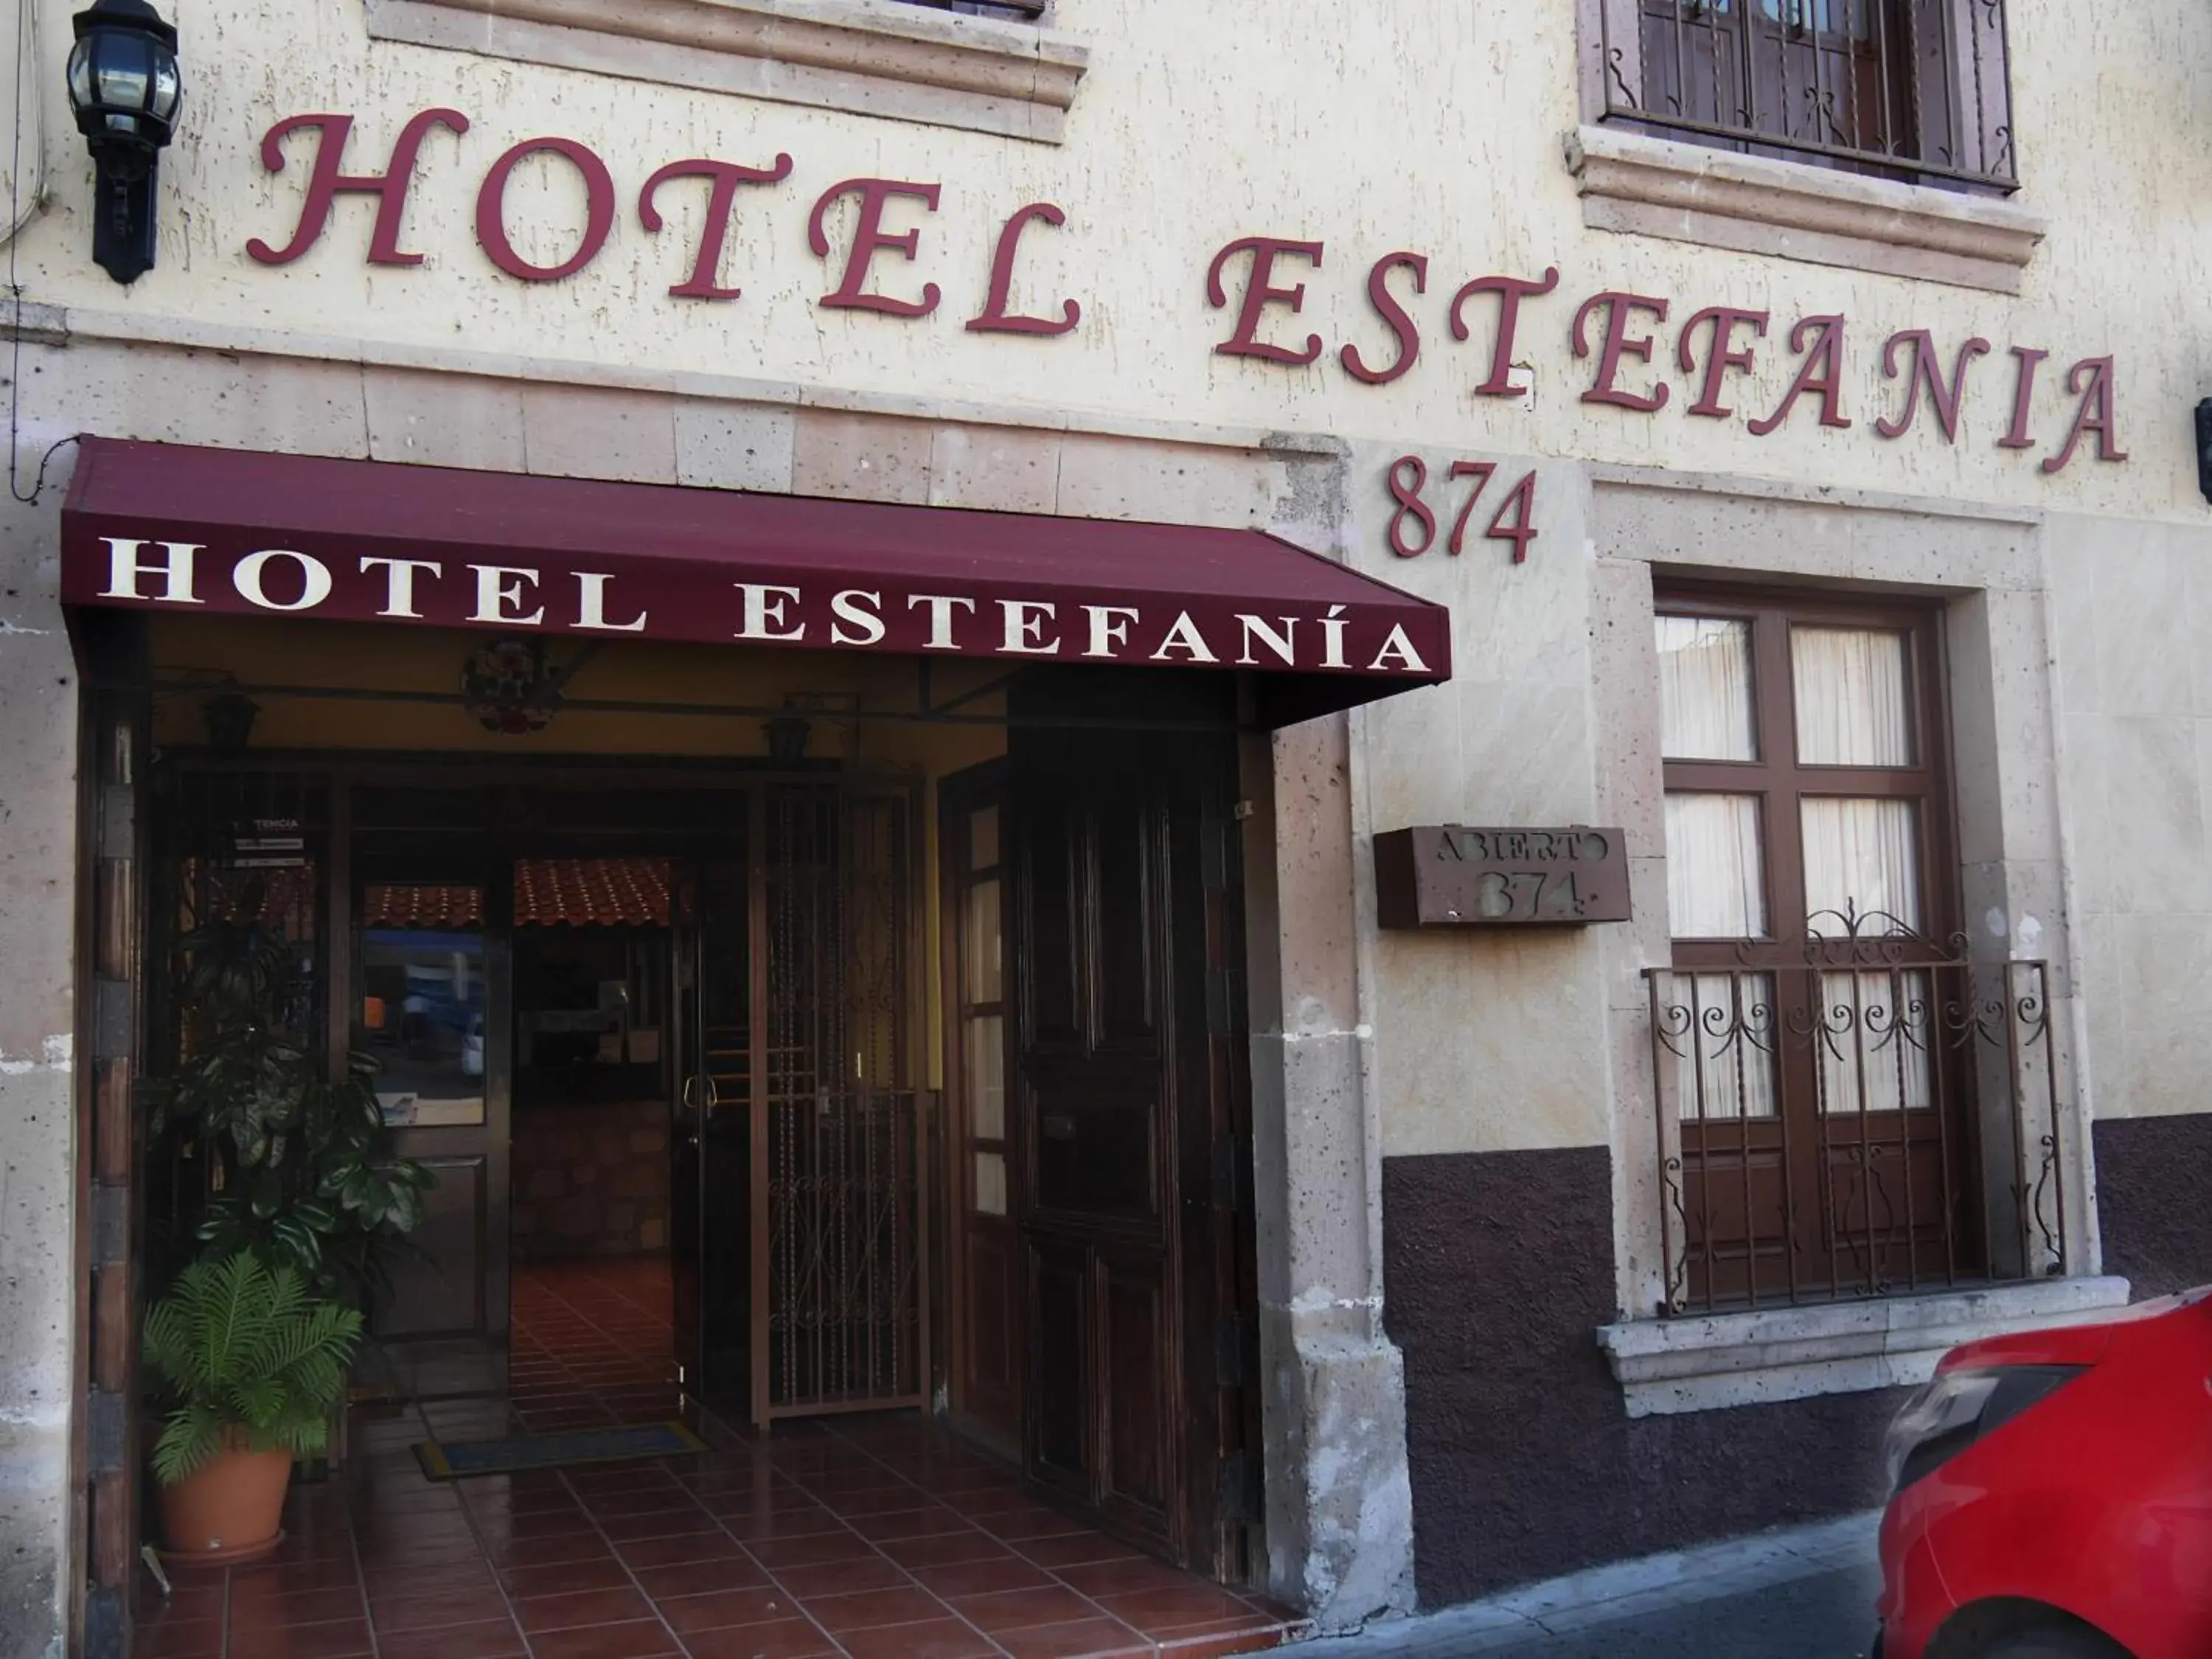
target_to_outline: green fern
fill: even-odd
[[[361,1313],[336,1303],[311,1301],[296,1274],[288,1268],[270,1269],[249,1252],[188,1266],[167,1297],[149,1310],[145,1324],[144,1356],[171,1409],[152,1456],[156,1477],[168,1486],[191,1475],[235,1437],[253,1451],[283,1450],[310,1456],[325,1448],[330,1415],[343,1394],[345,1373],[357,1346],[362,1322]]]

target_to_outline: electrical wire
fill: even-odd
[[[33,0],[21,0],[19,9],[13,100],[13,128],[10,153],[7,289],[12,302],[12,337],[9,385],[8,484],[10,495],[19,503],[35,506],[42,495],[49,465],[60,449],[78,441],[75,434],[60,440],[44,452],[30,493],[21,491],[19,475],[21,399],[24,291],[18,272],[18,246],[25,222],[21,204],[26,72],[34,56],[33,25],[36,15]]]

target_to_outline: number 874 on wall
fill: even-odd
[[[1386,538],[1390,553],[1401,559],[1426,555],[1442,541],[1445,552],[1455,557],[1467,551],[1476,525],[1486,521],[1479,538],[1510,543],[1513,564],[1524,563],[1539,533],[1535,524],[1535,471],[1528,471],[1500,495],[1491,489],[1499,467],[1494,462],[1455,458],[1436,473],[1420,455],[1406,454],[1394,460],[1386,471],[1386,485],[1395,507],[1387,524]]]

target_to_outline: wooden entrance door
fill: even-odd
[[[940,848],[949,1030],[945,1065],[951,1203],[951,1405],[963,1429],[1011,1455],[1019,1455],[1023,1390],[1022,1257],[1006,1083],[1012,999],[1006,941],[1006,819],[1003,769],[995,765],[947,782],[941,797]]]
[[[1016,726],[1011,744],[1009,805],[1017,994],[1012,1085],[1021,1170],[1027,1370],[1024,1461],[1031,1478],[1088,1509],[1100,1524],[1183,1563],[1231,1577],[1242,1572],[1244,1331],[1237,1326],[1238,1171],[1250,1156],[1237,1121],[1243,1089],[1231,836],[1235,751],[1228,737]],[[1059,683],[1017,702],[1017,709],[1130,708],[1126,678],[1115,685]]]

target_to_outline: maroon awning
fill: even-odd
[[[86,438],[63,514],[64,602],[196,614],[307,617],[603,638],[660,639],[1062,663],[1242,670],[1256,677],[1263,719],[1278,725],[1449,678],[1448,611],[1261,532],[989,513],[507,474]]]

